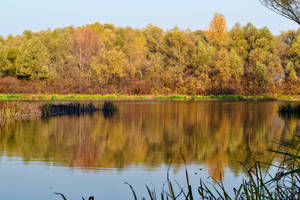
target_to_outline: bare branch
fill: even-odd
[[[299,24],[300,26],[300,0],[260,0],[260,3],[266,7],[267,8],[278,14],[283,16]]]

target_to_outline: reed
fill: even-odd
[[[199,199],[204,200],[276,200],[300,200],[300,169],[298,165],[300,157],[299,154],[299,148],[297,151],[293,153],[271,150],[273,152],[284,155],[284,160],[279,166],[275,166],[270,163],[268,166],[277,168],[277,174],[272,175],[269,170],[266,171],[262,170],[261,163],[257,162],[253,167],[247,169],[247,176],[238,187],[232,189],[234,195],[230,195],[230,191],[226,189],[222,181],[213,180],[216,184],[209,182],[208,183],[201,180],[198,186],[193,186],[197,190],[192,190],[189,180],[189,174],[187,169],[185,167],[186,183],[183,187],[176,181],[170,181],[169,174],[169,169],[168,171],[166,183],[163,187],[162,191],[158,196],[155,189],[150,189],[149,185],[146,185],[146,189],[148,193],[148,198],[144,197],[141,199],[160,200],[158,199],[165,200],[167,199],[176,200],[182,199],[189,200]],[[126,183],[130,186],[131,191],[133,195],[133,199],[138,200],[137,195],[134,189],[130,184]],[[175,189],[174,185],[177,185],[178,190]],[[197,191],[196,194],[192,191]]]
[[[0,124],[3,124],[12,119],[15,119],[22,115],[21,114],[20,104],[16,103],[0,102]]]

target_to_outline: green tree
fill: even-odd
[[[240,24],[235,24],[235,25],[229,32],[228,48],[229,50],[233,50],[240,56],[244,59],[246,59],[248,55],[249,46],[244,34],[243,30]]]
[[[215,66],[216,60],[216,49],[213,47],[206,44],[202,41],[199,41],[197,45],[194,48],[191,61],[192,70],[191,72],[196,79],[193,84],[195,85],[196,93],[199,94],[205,94],[210,88],[211,81],[210,76],[212,72],[213,67]]]
[[[251,93],[277,93],[283,78],[283,74],[280,57],[277,52],[276,45],[276,41],[274,37],[271,33],[267,28],[263,28],[258,31],[253,47],[255,48],[249,53],[249,61],[247,69],[248,83],[249,88]]]
[[[114,49],[113,50],[107,51],[101,50],[98,55],[94,60],[92,64],[92,69],[94,70],[98,80],[100,84],[110,87],[114,87],[119,85],[122,78],[124,78],[126,74],[124,68],[128,61],[127,60],[125,55],[121,52]]]
[[[42,43],[38,37],[33,37],[32,39],[26,40],[24,42],[20,48],[19,54],[16,59],[15,61],[16,67],[16,76],[21,79],[34,80],[41,80],[49,78],[51,74],[49,70],[50,56],[48,53],[47,49]]]
[[[300,30],[299,28],[292,43],[292,45],[288,52],[288,54],[290,58],[290,59],[294,64],[297,72],[300,72]]]

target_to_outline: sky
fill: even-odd
[[[72,25],[77,26],[98,22],[102,24],[111,23],[117,26],[130,26],[134,28],[142,28],[150,24],[158,26],[164,29],[172,29],[175,25],[184,30],[188,29],[192,30],[207,29],[213,17],[214,13],[219,13],[224,15],[226,19],[229,29],[237,22],[244,25],[250,22],[259,28],[266,26],[276,35],[281,31],[300,28],[297,24],[281,16],[274,13],[261,5],[258,0],[161,0],[5,0],[1,2],[0,13],[0,35],[4,36],[20,34],[25,30],[39,31],[48,29],[59,28]]]

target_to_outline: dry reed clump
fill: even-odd
[[[0,102],[0,124],[3,124],[11,120],[21,118],[25,118],[31,116],[41,116],[41,110],[39,105],[35,104],[25,104],[5,102]]]
[[[8,121],[9,120],[17,118],[21,116],[21,111],[20,106],[19,104],[4,102],[0,102],[0,124],[2,124]]]

